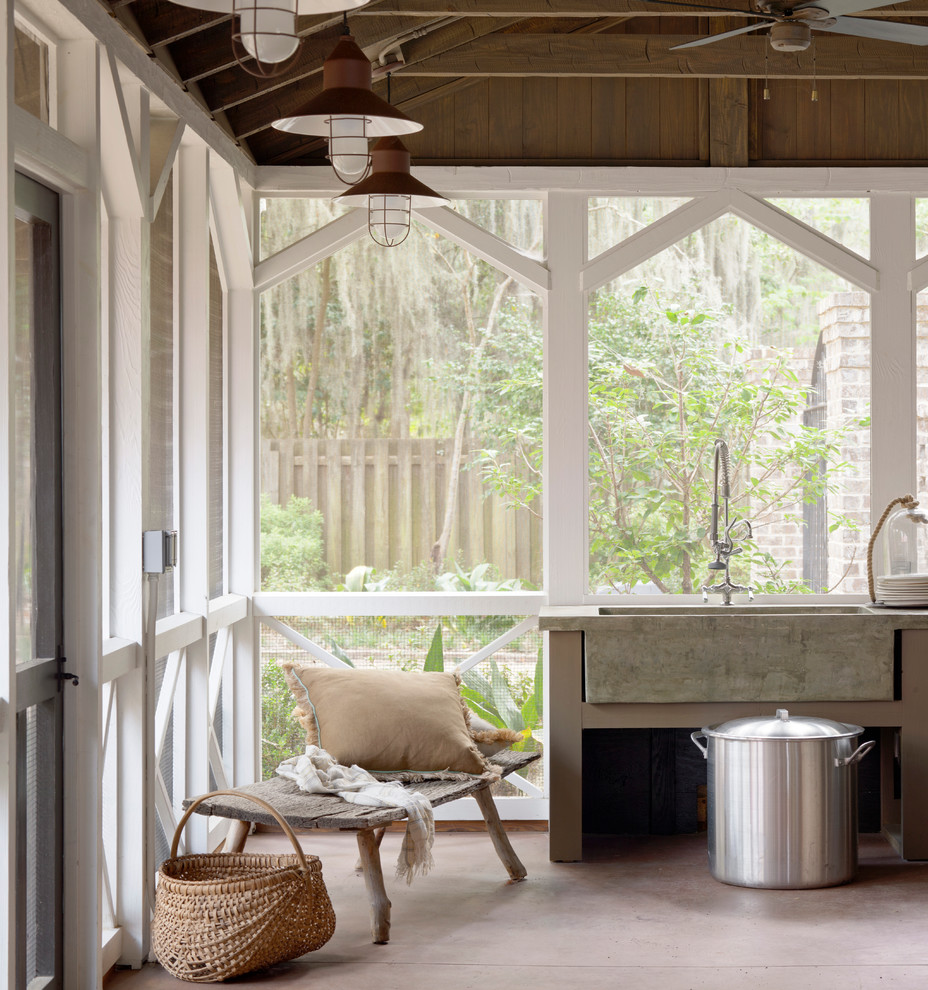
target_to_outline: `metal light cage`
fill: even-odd
[[[413,120],[400,110],[378,96],[372,90],[372,65],[350,34],[344,34],[323,64],[323,87],[321,92],[311,99],[293,116],[281,118],[273,122],[272,127],[288,133],[326,137],[330,140],[330,159],[336,156],[331,153],[332,120],[364,119],[364,132],[367,138],[381,138],[420,131],[423,125]],[[370,168],[360,178],[349,181],[335,169],[339,179],[349,185],[356,185],[370,174]]]
[[[408,237],[411,224],[411,197],[407,195],[372,194],[368,198],[368,227],[371,238],[378,244],[385,247],[398,246]]]
[[[285,72],[294,62],[299,52],[301,41],[296,30],[296,0],[233,0],[232,8],[233,14],[231,37],[233,54],[239,66],[251,75],[260,78],[273,78]]]
[[[344,205],[367,208],[369,233],[375,242],[387,247],[397,246],[408,236],[411,210],[448,206],[449,200],[410,175],[411,155],[398,137],[388,137],[379,139],[372,151],[372,168],[370,176],[336,198],[336,202]]]

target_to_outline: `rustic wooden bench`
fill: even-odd
[[[379,848],[386,827],[407,817],[404,809],[367,807],[346,802],[335,796],[309,794],[300,790],[292,780],[277,777],[266,781],[235,788],[238,793],[256,795],[271,804],[292,828],[352,831],[357,834],[361,868],[370,902],[372,941],[380,945],[389,942],[391,904],[385,890]],[[479,806],[495,849],[513,882],[525,879],[526,870],[514,851],[500,820],[487,780],[478,778],[452,781],[433,780],[403,785],[425,795],[435,807],[471,794]],[[195,809],[198,814],[219,816],[233,821],[224,849],[231,852],[242,852],[252,823],[277,824],[272,816],[247,799],[221,795],[206,800]],[[503,777],[520,770],[539,758],[540,753],[503,751],[492,756],[492,763],[501,768]],[[184,801],[185,808],[193,799]]]

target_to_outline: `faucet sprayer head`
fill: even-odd
[[[716,502],[719,495],[724,498],[730,498],[730,468],[729,451],[727,443],[721,439],[716,439],[715,444],[716,492]],[[719,484],[718,473],[719,464],[721,464],[721,484]]]

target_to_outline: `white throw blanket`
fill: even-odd
[[[378,781],[367,771],[356,765],[348,767],[339,764],[324,750],[317,746],[307,746],[303,755],[285,760],[277,768],[278,775],[295,781],[301,789],[310,793],[333,794],[348,802],[375,807],[402,807],[407,813],[407,827],[397,863],[396,875],[411,883],[415,876],[426,875],[433,864],[434,817],[430,801],[420,793],[406,790],[400,783]]]

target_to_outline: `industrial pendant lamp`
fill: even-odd
[[[410,153],[398,137],[384,137],[375,144],[372,153],[372,168],[370,176],[336,198],[336,203],[354,207],[367,207],[369,232],[375,242],[386,247],[396,246],[405,240],[410,230],[411,210],[449,205],[449,200],[410,175]]]
[[[323,90],[292,116],[273,121],[273,128],[289,133],[320,136],[328,138],[329,158],[337,177],[347,185],[353,185],[363,180],[371,173],[372,162],[368,147],[368,139],[411,133],[422,129],[422,125],[372,92],[372,65],[347,30],[346,22],[346,32],[323,64]]]
[[[233,54],[244,70],[258,77],[272,77],[280,74],[289,66],[299,47],[300,41],[296,27],[296,15],[329,13],[362,7],[370,0],[174,0],[178,5],[219,13],[232,13],[232,42]]]

